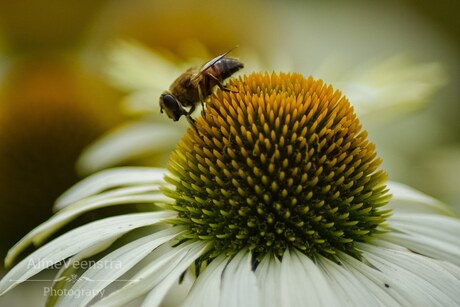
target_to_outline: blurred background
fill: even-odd
[[[342,80],[370,63],[387,63],[386,59],[402,55],[417,63],[436,63],[442,66],[443,74],[435,74],[427,81],[438,85],[415,111],[387,115],[375,114],[362,119],[391,179],[403,182],[442,200],[459,210],[460,196],[458,185],[460,181],[460,92],[460,4],[453,0],[440,0],[434,4],[427,0],[390,1],[370,3],[366,1],[252,1],[236,0],[232,1],[140,0],[124,1],[56,0],[0,1],[0,258],[4,257],[8,248],[29,231],[52,214],[52,205],[57,196],[85,175],[76,171],[76,161],[83,149],[110,130],[134,117],[122,111],[120,101],[127,94],[126,89],[114,87],[107,77],[107,51],[117,39],[139,42],[178,62],[195,57],[205,61],[238,45],[235,53],[247,66],[244,72],[250,72],[252,67],[272,71],[296,71],[332,82],[342,73]],[[153,155],[122,163],[165,166],[168,157]],[[29,290],[27,283],[0,301],[20,303],[24,296],[16,295]],[[158,97],[151,97],[152,104],[157,104]],[[166,85],[173,80],[165,77]]]

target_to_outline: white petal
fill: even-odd
[[[335,296],[324,277],[322,273],[314,263],[306,256],[296,251],[286,250],[281,263],[281,273],[279,294],[282,302],[282,306],[339,306]]]
[[[43,246],[27,257],[14,267],[0,282],[0,294],[15,286],[48,267],[96,244],[102,244],[106,241],[110,241],[115,239],[127,232],[136,228],[157,223],[172,217],[176,214],[167,210],[162,212],[143,213],[118,216],[96,221],[80,227],[66,233]],[[10,265],[13,260],[22,249],[23,242],[21,241],[10,250],[5,260],[6,265]]]
[[[363,277],[360,278],[356,275],[360,274],[359,272],[347,270],[342,266],[324,257],[320,256],[317,259],[318,263],[323,271],[326,278],[332,290],[339,299],[342,306],[361,306],[365,307],[370,306],[376,306],[380,305],[380,302],[373,292],[368,290],[369,282],[363,283]]]
[[[117,187],[133,185],[154,184],[160,184],[164,182],[165,169],[146,167],[121,167],[107,170],[92,175],[79,182],[68,190],[57,199],[54,209],[59,210],[70,204],[87,197],[98,193],[102,191],[112,189]]]
[[[192,265],[195,260],[206,252],[209,247],[205,243],[201,242],[197,242],[188,252],[186,256],[182,259],[180,263],[167,273],[167,276],[148,294],[143,303],[142,306],[148,307],[155,306],[159,306],[163,299],[166,295],[168,291],[173,285],[173,284],[179,280],[181,274],[182,274]]]
[[[453,306],[460,305],[460,297],[457,292],[460,288],[460,281],[438,264],[438,261],[407,251],[395,250],[369,244],[358,244],[358,246],[363,252],[363,256],[375,267],[389,278],[389,286],[400,290],[406,294],[410,300],[418,306]]]
[[[459,264],[458,251],[459,247],[450,245],[439,241],[435,239],[418,236],[413,236],[400,233],[393,232],[389,234],[386,234],[383,238],[391,242],[398,244],[423,255],[430,256],[438,259],[443,260],[449,261],[455,264]]]
[[[179,65],[174,64],[179,61],[172,61],[154,50],[148,48],[138,43],[132,42],[119,41],[111,50],[106,72],[112,84],[119,88],[123,89],[130,93],[123,101],[124,110],[131,114],[135,113],[140,114],[147,112],[159,114],[159,108],[158,99],[161,94],[168,89],[171,83],[181,74],[187,69],[203,62],[200,59],[198,63],[194,63],[197,59],[185,62],[181,60]],[[204,59],[210,58],[208,54]],[[204,56],[208,52],[202,52]]]
[[[281,263],[277,258],[270,254],[270,255],[265,256],[257,268],[256,275],[260,291],[260,298],[261,306],[274,307],[282,306],[281,298],[278,292],[280,287],[281,267]]]
[[[291,307],[300,306],[308,304],[312,306],[319,306],[319,301],[313,300],[317,297],[311,292],[312,282],[303,274],[303,266],[297,261],[297,257],[292,257],[290,251],[286,249],[281,264],[281,274],[279,283],[280,285],[279,294],[282,302],[282,306]]]
[[[154,286],[157,283],[166,276],[165,270],[177,266],[187,253],[191,245],[179,246],[177,248],[169,247],[165,244],[153,252],[150,256],[151,261],[148,263],[148,259],[144,259],[142,263],[146,263],[140,271],[139,273],[129,279],[128,283],[121,288],[115,291],[94,304],[93,306],[121,306],[143,295],[151,290]]]
[[[460,220],[456,218],[446,216],[429,214],[395,214],[388,220],[389,225],[394,230],[383,235],[386,240],[391,241],[414,251],[418,253],[443,260],[447,260],[457,265],[460,265]]]
[[[221,255],[213,260],[200,275],[195,282],[191,290],[183,304],[183,306],[192,307],[200,307],[217,306],[219,305],[221,288],[222,276],[224,270],[227,265],[229,258],[223,255]]]
[[[395,214],[389,219],[390,225],[398,231],[420,236],[432,238],[460,248],[460,219],[440,215],[424,214],[419,214],[414,213],[410,214]]]
[[[89,174],[99,170],[117,165],[137,158],[141,158],[153,153],[169,152],[173,149],[185,131],[172,123],[162,124],[151,120],[147,121],[144,120],[125,124],[116,128],[85,149],[77,162],[77,168],[81,174]]]
[[[388,206],[396,212],[407,213],[427,213],[448,215],[452,216],[453,213],[448,206],[437,200],[423,193],[403,184],[391,181],[386,184],[392,194],[392,198]]]
[[[164,57],[140,44],[134,42],[118,41],[113,47],[109,55],[110,62],[107,66],[107,72],[113,84],[123,89],[130,91],[150,88],[162,90],[166,90],[172,82],[183,70]]]
[[[340,252],[339,251],[338,256],[345,270],[352,273],[364,286],[364,289],[368,291],[378,299],[382,306],[412,306],[412,304],[408,297],[397,288],[395,287],[390,287],[389,278],[384,274],[378,270],[344,253]]]
[[[316,296],[320,306],[340,306],[340,303],[336,294],[332,289],[323,271],[308,257],[306,255],[295,249],[292,250],[292,255],[298,258],[299,263],[303,266],[305,274],[308,280],[312,282],[313,286],[311,289]]]
[[[159,90],[153,90],[149,89],[136,91],[128,94],[122,100],[123,112],[127,114],[138,116],[144,116],[143,121],[148,121],[160,124],[168,125],[169,129],[175,129],[181,132],[181,136],[190,126],[186,120],[176,122],[172,124],[172,120],[168,118],[165,114],[162,114],[159,101],[160,96],[164,92],[166,88]],[[197,108],[193,114],[195,115],[200,113],[202,109],[201,106],[197,106]]]
[[[460,281],[460,267],[449,262],[445,262],[441,261],[437,263],[446,271],[450,272],[456,279]]]
[[[187,243],[187,242],[178,246],[169,248],[168,252],[161,254],[150,263],[138,272],[127,285],[99,301],[93,306],[122,306],[135,298],[144,294],[158,286],[158,296],[151,296],[152,301],[162,298],[166,292],[164,288],[169,288],[175,280],[168,279],[168,276],[173,275],[174,278],[179,277],[194,260],[200,256],[207,247],[203,242],[195,242]],[[165,285],[161,286],[164,281]]]
[[[40,245],[60,228],[72,220],[85,212],[99,208],[115,205],[136,204],[147,203],[151,204],[158,203],[165,203],[169,199],[158,191],[157,193],[141,194],[136,195],[134,194],[129,195],[128,193],[152,190],[153,187],[138,186],[140,187],[123,188],[89,197],[66,207],[62,210],[58,212],[49,219],[34,229],[21,239],[22,244],[28,245],[32,243],[36,246]],[[123,193],[127,193],[128,195],[116,196]]]
[[[84,212],[113,205],[137,203],[162,203],[170,201],[170,198],[166,197],[160,189],[161,185],[157,184],[150,184],[146,185],[139,185],[131,187],[122,187],[85,198],[68,205],[56,213],[59,214],[80,214]]]
[[[219,306],[229,307],[248,306],[260,306],[259,299],[259,294],[256,277],[252,270],[251,257],[251,253],[247,251],[241,251],[233,257],[229,262],[223,273],[221,287],[221,294]]]
[[[169,290],[165,296],[162,301],[161,306],[181,306],[185,300],[193,285],[196,280],[196,276],[188,270],[186,275],[181,275],[180,283],[179,281],[173,284],[173,285]]]
[[[162,192],[158,191],[148,193],[127,195],[111,197],[98,195],[95,197],[89,197],[83,200],[77,202],[67,207],[55,214],[52,218],[58,219],[59,217],[60,223],[64,224],[84,213],[93,210],[100,208],[117,205],[136,204],[159,204],[159,205],[170,202],[170,198],[166,197]]]
[[[165,114],[161,115],[159,103],[159,98],[166,88],[161,89],[147,89],[135,91],[130,93],[124,97],[122,101],[123,105],[123,111],[128,114],[137,114],[141,115],[144,114],[148,114],[152,116],[152,120],[156,120],[167,119],[164,115]]]
[[[405,56],[396,56],[388,59],[376,61],[373,63],[367,63],[354,71],[350,68],[351,74],[342,76],[338,82],[332,82],[336,87],[341,89],[350,100],[356,108],[357,113],[361,116],[365,115],[379,117],[379,119],[383,116],[393,116],[402,112],[412,111],[420,107],[437,90],[446,83],[447,79],[446,74],[442,66],[438,63],[414,63]]]
[[[181,233],[182,227],[173,227],[142,238],[141,238],[124,245],[101,259],[97,262],[106,266],[95,265],[91,267],[81,275],[77,282],[71,287],[78,292],[86,291],[95,295],[88,295],[76,297],[64,296],[59,302],[58,306],[84,306],[90,302],[95,296],[98,293],[130,269],[156,248],[162,244],[172,239]]]
[[[92,246],[73,256],[66,260],[65,261],[65,266],[64,264],[57,274],[52,287],[53,290],[58,291],[72,287],[70,284],[74,282],[73,276],[76,272],[79,262],[84,259],[92,256],[107,249],[113,242],[114,240],[109,241],[105,241],[99,244]],[[63,299],[73,297],[69,295],[61,296],[54,295],[50,295],[47,299],[47,306],[54,306]]]

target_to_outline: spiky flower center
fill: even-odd
[[[310,78],[306,79],[300,74],[253,74],[232,80],[227,85],[232,91],[217,91],[209,101],[197,123],[197,130],[189,129],[172,155],[169,166],[170,176],[166,179],[176,187],[167,192],[175,201],[174,209],[178,211],[179,223],[188,225],[189,231],[188,239],[212,240],[214,253],[235,253],[243,248],[249,248],[258,257],[271,252],[280,257],[288,247],[297,248],[309,256],[318,254],[329,256],[340,250],[352,255],[358,255],[353,242],[367,240],[378,231],[378,227],[390,213],[378,208],[387,203],[389,197],[385,186],[386,174],[378,168],[381,162],[376,156],[374,145],[369,142],[347,99],[331,87]]]

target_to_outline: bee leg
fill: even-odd
[[[186,118],[190,125],[194,128],[197,133],[198,131],[198,130],[195,123],[197,122],[191,117],[191,115],[194,111],[196,107],[195,103],[194,106],[193,104],[189,110],[190,111],[185,111],[185,108],[183,114]]]
[[[187,120],[191,125],[192,126],[196,129],[195,124],[195,120],[189,115],[191,114],[186,114],[185,116]]]
[[[204,110],[204,99],[201,88],[200,86],[197,87],[198,91],[199,98],[202,108],[203,112]],[[195,107],[195,106],[194,104],[192,107],[193,111]]]
[[[222,82],[216,77],[210,73],[206,74],[213,79],[216,83],[219,88],[224,91],[229,92],[237,93],[240,91],[234,90],[233,90],[229,88],[222,84]]]
[[[188,114],[185,114],[186,118],[190,125],[194,128],[197,133],[199,133],[199,132],[196,126],[196,121],[192,118],[190,114],[186,113]]]
[[[196,108],[196,106],[194,103],[190,108],[188,112],[186,111],[187,114],[190,115],[193,113]]]
[[[225,86],[220,87],[221,89],[221,90],[228,92],[236,93],[240,92],[237,90],[233,90]]]

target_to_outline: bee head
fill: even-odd
[[[174,121],[178,121],[181,116],[184,115],[184,110],[181,105],[180,103],[174,95],[168,92],[164,92],[160,97],[160,110],[162,114],[164,110],[168,117],[174,120]]]

